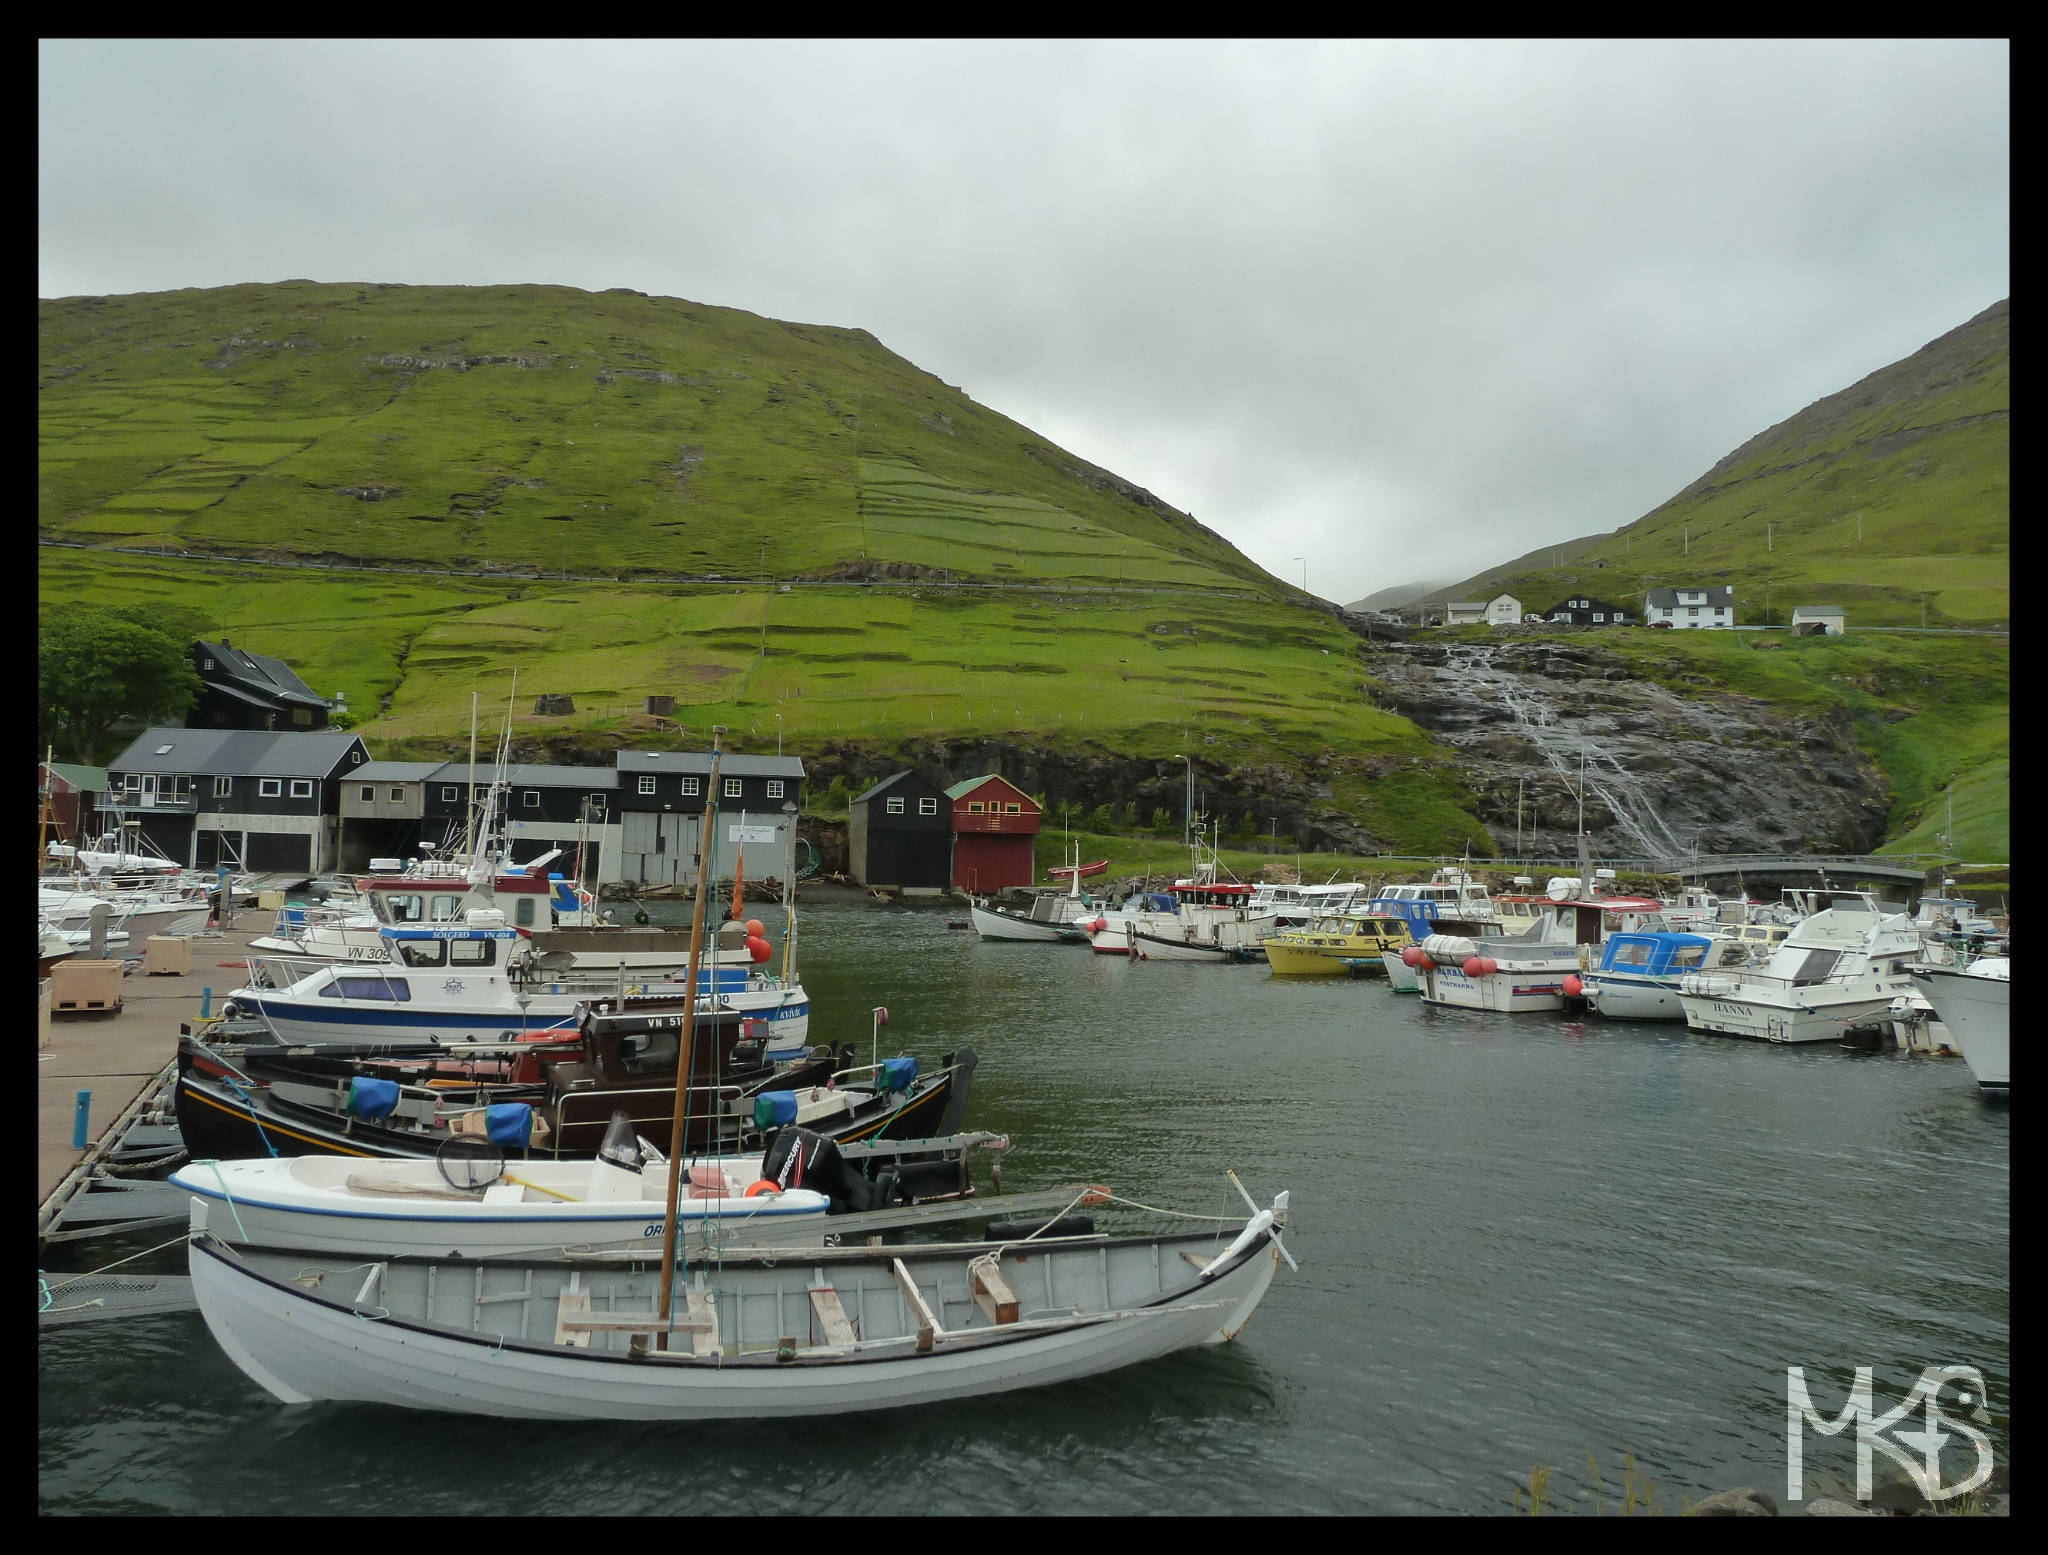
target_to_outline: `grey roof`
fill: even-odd
[[[358,735],[343,731],[259,731],[178,728],[147,729],[109,765],[109,771],[205,774],[219,776],[284,776],[324,778],[353,771],[346,762],[349,749],[362,747]]]
[[[708,774],[712,759],[710,752],[654,752],[620,751],[617,755],[617,771],[628,774]],[[721,776],[759,776],[803,779],[805,772],[801,759],[794,756],[759,756],[727,752],[721,756]]]
[[[1463,601],[1461,602],[1447,602],[1444,608],[1448,610],[1485,610],[1488,601]]]
[[[209,643],[202,640],[199,645],[204,652],[213,656],[217,664],[231,673],[256,684],[279,699],[323,707],[332,706],[328,700],[317,695],[282,661],[271,656],[251,653],[224,643]]]
[[[863,803],[905,778],[913,776],[911,770],[905,769],[878,781],[867,790],[851,800],[852,805]]]
[[[1704,594],[1703,604],[1709,608],[1733,607],[1733,585],[1689,585],[1666,588],[1648,590],[1647,603],[1650,607],[1669,609],[1678,607],[1677,595],[1681,592]]]
[[[376,782],[395,782],[424,781],[443,764],[432,762],[401,762],[372,760],[352,768],[348,775],[352,779]]]
[[[585,792],[616,789],[618,775],[613,769],[604,767],[542,764],[512,764],[505,771],[509,787],[569,788]],[[468,780],[470,768],[467,759],[445,762],[431,769],[430,781],[444,783]],[[484,763],[475,769],[479,788],[487,787],[493,778],[494,769]]]
[[[1845,614],[1843,606],[1828,604],[1815,604],[1795,607],[1793,614],[1795,619],[1801,616],[1840,616]]]

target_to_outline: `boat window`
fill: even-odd
[[[340,976],[336,979],[340,998],[410,1002],[409,984],[404,978]]]
[[[1796,986],[1815,984],[1825,980],[1840,958],[1840,952],[1832,950],[1814,950],[1808,952],[1803,962],[1794,972],[1791,981]]]
[[[1651,947],[1648,942],[1634,941],[1619,944],[1615,947],[1611,963],[1614,968],[1631,967],[1645,967],[1649,964]]]
[[[450,942],[450,958],[453,965],[490,966],[495,964],[496,941],[488,939],[467,939]]]
[[[1675,970],[1696,967],[1703,965],[1707,947],[1700,945],[1684,945],[1674,949],[1670,964]]]
[[[393,921],[388,912],[384,896],[380,893],[369,893],[369,905],[374,916],[379,923],[389,923]]]
[[[515,922],[522,926],[531,926],[535,921],[535,904],[531,895],[519,899],[515,913]]]
[[[396,924],[424,922],[426,908],[425,899],[421,894],[390,895],[386,900],[389,915],[386,921]]]
[[[438,923],[452,922],[458,919],[460,912],[460,897],[454,894],[444,893],[431,897],[431,920]]]
[[[445,941],[432,940],[428,941],[402,941],[399,946],[401,962],[406,966],[423,968],[444,966],[447,961],[447,945]]]
[[[620,1041],[621,1063],[627,1074],[674,1073],[678,1067],[680,1045],[678,1032],[674,1030],[661,1030],[652,1032],[622,1035]]]

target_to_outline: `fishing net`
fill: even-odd
[[[484,1135],[451,1135],[437,1148],[435,1160],[442,1176],[453,1187],[463,1190],[472,1190],[489,1186],[503,1176],[505,1159],[499,1146]]]

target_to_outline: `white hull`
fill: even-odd
[[[666,1167],[657,1165],[635,1175],[588,1161],[515,1161],[506,1180],[485,1190],[481,1199],[454,1196],[434,1161],[300,1155],[270,1160],[191,1163],[172,1175],[170,1184],[208,1202],[210,1221],[230,1244],[303,1249],[316,1254],[482,1258],[559,1255],[565,1250],[642,1249],[660,1244],[665,1217]],[[744,1189],[759,1177],[759,1156],[726,1162],[727,1192],[715,1198],[686,1198],[679,1202],[678,1233],[686,1247],[737,1240],[793,1246],[820,1245],[827,1231],[829,1200],[808,1190],[746,1198]],[[614,1175],[634,1197],[601,1203],[590,1198],[594,1169]],[[573,1196],[554,1199],[544,1188]]]
[[[1125,915],[1107,914],[1102,929],[1090,933],[1089,944],[1097,953],[1125,955],[1138,959],[1228,961],[1255,958],[1265,937],[1274,929],[1271,917],[1242,920],[1223,916],[1209,921],[1185,921],[1166,914]]]
[[[1685,1020],[1685,1012],[1675,982],[1644,977],[1638,978],[1612,973],[1590,973],[1583,976],[1585,996],[1593,1009],[1607,1018],[1679,1022]]]
[[[1390,988],[1396,992],[1420,992],[1420,982],[1417,972],[1402,961],[1400,953],[1390,951],[1382,953],[1382,964],[1386,969]]]
[[[1941,971],[1921,975],[1920,985],[1947,1029],[1952,1043],[1962,1054],[1983,1092],[2010,1095],[2009,1048],[2010,982],[2000,979]]]
[[[1006,1251],[996,1270],[1015,1290],[1019,1320],[999,1325],[972,1297],[965,1253],[902,1247],[880,1257],[755,1260],[728,1255],[698,1295],[698,1321],[715,1320],[716,1335],[675,1334],[670,1350],[632,1356],[626,1331],[598,1329],[578,1349],[561,1323],[578,1302],[594,1317],[652,1311],[660,1283],[657,1269],[570,1262],[388,1262],[370,1268],[302,1253],[238,1252],[211,1236],[194,1236],[189,1254],[194,1294],[210,1332],[243,1371],[282,1402],[361,1401],[510,1418],[666,1421],[810,1417],[974,1398],[1104,1373],[1239,1333],[1268,1285],[1279,1255],[1264,1212],[1203,1280],[1192,1264],[1217,1252],[1212,1238],[1171,1238]],[[812,1291],[828,1291],[859,1337],[814,1342],[822,1327]],[[896,1282],[899,1262],[936,1322],[923,1324]],[[677,1317],[689,1312],[679,1287]]]
[[[970,910],[975,931],[985,940],[1043,943],[1076,942],[1084,931],[1072,924],[1034,921],[974,905]]]
[[[1861,995],[1817,988],[1798,989],[1799,1002],[1759,997],[1723,997],[1685,993],[1680,995],[1688,1025],[1693,1029],[1780,1043],[1839,1041],[1852,1028],[1890,1025],[1893,992]]]
[[[1559,959],[1555,964],[1513,969],[1503,963],[1497,972],[1470,977],[1461,968],[1436,966],[1426,962],[1420,970],[1420,994],[1425,1003],[1502,1013],[1520,1013],[1563,1009],[1563,978],[1578,971],[1576,960]]]

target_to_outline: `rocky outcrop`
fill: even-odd
[[[1769,1493],[1753,1488],[1741,1488],[1720,1493],[1709,1497],[1691,1507],[1686,1515],[1698,1517],[1721,1516],[1773,1517],[1778,1515],[1777,1505]]]
[[[1881,770],[1860,751],[1845,715],[1788,717],[1784,709],[1720,690],[1699,675],[1680,671],[1667,681],[1642,679],[1638,665],[1590,644],[1533,635],[1512,640],[1370,644],[1364,651],[1368,694],[1459,752],[1477,796],[1476,813],[1505,853],[1513,850],[1519,826],[1523,856],[1569,856],[1575,851],[1583,759],[1585,824],[1593,853],[1606,857],[1677,857],[1691,853],[1867,851],[1883,840],[1890,793]]]

